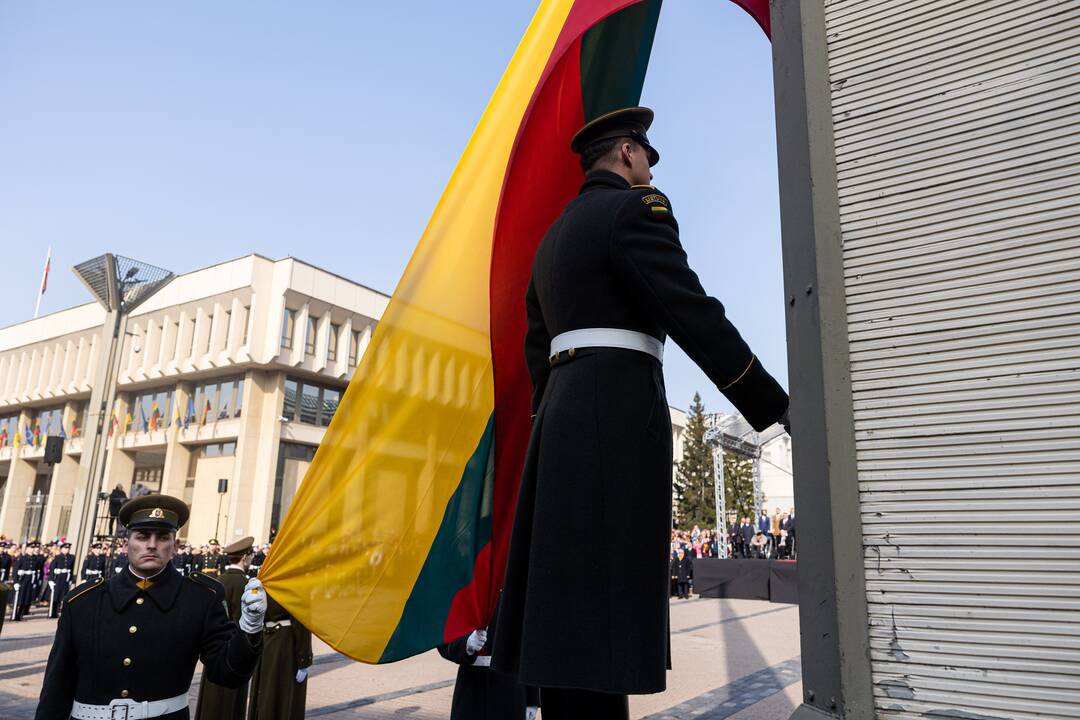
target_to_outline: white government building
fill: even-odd
[[[178,276],[133,312],[127,327],[102,491],[107,492],[119,484],[128,494],[137,482],[152,491],[180,496],[193,506],[192,519],[184,531],[189,541],[204,542],[215,536],[224,541],[249,534],[264,540],[281,519],[388,302],[388,296],[296,259],[271,260],[255,254]],[[96,367],[100,361],[99,337],[106,311],[92,302],[0,329],[0,533],[15,539],[52,538],[68,534],[82,448],[81,432]],[[52,466],[44,463],[44,435],[65,435],[62,461]],[[228,480],[224,493],[219,494],[220,479]]]
[[[134,487],[179,496],[192,506],[192,516],[181,537],[198,544],[215,537],[223,542],[249,534],[264,541],[284,516],[390,297],[292,257],[274,261],[254,254],[179,275],[130,314],[123,350],[101,492],[120,486],[129,496]],[[0,534],[14,540],[47,539],[70,535],[83,445],[82,432],[95,371],[101,361],[100,336],[106,312],[97,302],[88,303],[0,329]],[[45,436],[64,436],[62,460],[54,465],[44,462]],[[684,413],[671,409],[676,462],[681,456]],[[107,514],[107,502],[98,501],[97,513]]]

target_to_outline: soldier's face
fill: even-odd
[[[129,565],[138,573],[145,576],[155,574],[165,566],[172,558],[175,551],[175,537],[173,531],[159,530],[136,530],[128,537],[127,552]]]

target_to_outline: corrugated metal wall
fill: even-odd
[[[875,701],[880,718],[1080,718],[1080,84],[1080,0],[834,0],[826,3],[829,67],[834,120]]]

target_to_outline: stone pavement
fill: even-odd
[[[797,607],[757,601],[694,599],[671,602],[672,671],[668,673],[668,688],[664,693],[631,697],[631,717],[644,720],[670,720],[690,718],[705,720],[786,720],[800,701],[801,693]],[[432,652],[390,665],[375,666],[354,662],[316,640],[316,662],[310,673],[307,717],[365,720],[432,720],[448,718],[456,667]],[[0,638],[0,720],[32,719],[55,626],[39,609],[31,618],[20,623],[5,622]],[[196,674],[191,697],[193,710],[199,680]]]

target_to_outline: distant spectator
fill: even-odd
[[[108,499],[109,505],[109,516],[110,520],[109,529],[110,534],[115,534],[117,518],[120,509],[129,498],[123,488],[121,483],[117,483],[115,487],[111,492]]]
[[[757,530],[750,542],[751,557],[755,559],[767,559],[769,538],[761,531]]]
[[[671,574],[672,580],[675,584],[677,595],[680,599],[689,599],[689,589],[693,574],[693,560],[680,548],[677,552],[676,558],[672,560],[671,567]]]

